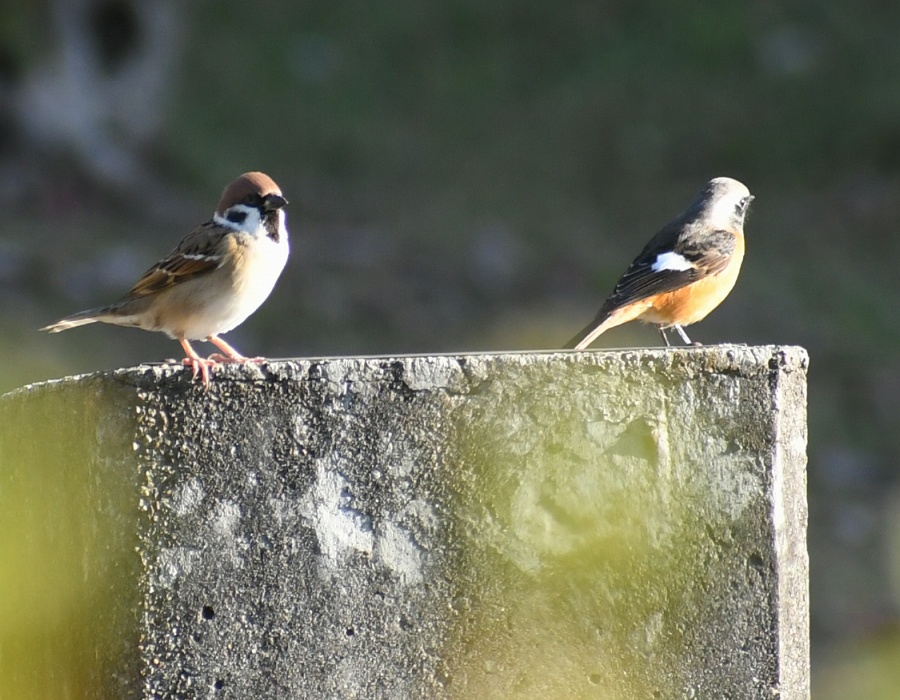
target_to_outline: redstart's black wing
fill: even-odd
[[[633,302],[663,293],[670,292],[722,271],[727,265],[736,246],[736,239],[733,233],[721,229],[701,234],[689,230],[679,236],[672,236],[671,232],[664,229],[644,249],[618,281],[612,293],[603,305],[598,317],[605,316]]]

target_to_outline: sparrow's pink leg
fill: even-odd
[[[265,359],[260,357],[252,358],[248,358],[244,356],[226,342],[216,335],[212,335],[206,339],[223,351],[224,355],[217,353],[210,356],[209,360],[216,362],[225,362],[246,364],[247,363],[261,363]]]
[[[215,362],[211,360],[200,357],[194,350],[187,339],[179,339],[187,358],[182,360],[182,364],[192,368],[192,378],[196,378],[199,371],[204,387],[208,389],[209,385],[209,373],[210,369]]]

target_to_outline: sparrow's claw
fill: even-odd
[[[182,360],[183,366],[190,366],[192,370],[192,380],[199,374],[205,389],[209,388],[210,368],[216,363],[202,358],[193,358],[187,357]]]
[[[216,335],[211,335],[206,339],[210,342],[215,345],[221,350],[223,354],[217,353],[210,356],[210,359],[214,358],[220,362],[229,362],[245,364],[250,363],[259,364],[266,360],[260,357],[252,358],[245,357],[234,348]]]
[[[238,355],[233,357],[219,353],[213,353],[207,358],[210,362],[225,363],[250,364],[258,364],[264,362],[265,358],[260,357],[250,358]]]
[[[185,352],[186,356],[182,361],[183,366],[190,366],[192,370],[192,379],[195,379],[199,372],[204,388],[208,390],[209,386],[210,372],[210,368],[217,362],[211,358],[205,359],[199,356],[186,339],[181,339],[180,342]]]

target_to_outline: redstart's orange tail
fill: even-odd
[[[586,348],[601,334],[613,325],[617,325],[609,315],[605,315],[597,317],[564,345],[564,349],[582,350]]]
[[[564,349],[584,350],[602,333],[612,328],[636,319],[640,319],[647,309],[643,304],[633,303],[610,310],[604,305],[594,320],[569,341],[565,344]]]

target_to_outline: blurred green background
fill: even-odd
[[[346,2],[119,0],[0,2],[0,392],[51,377],[179,357],[179,345],[156,333],[97,326],[48,337],[35,330],[68,313],[114,300],[192,227],[210,215],[223,185],[242,171],[261,168],[274,177],[288,198],[293,257],[268,304],[227,338],[248,355],[289,356],[557,348],[590,318],[625,266],[657,229],[682,209],[707,179],[725,174],[745,182],[756,197],[746,229],[748,250],[741,278],[728,301],[690,334],[703,343],[801,344],[811,352],[809,478],[814,697],[895,698],[900,655],[900,508],[896,466],[900,457],[900,236],[900,4],[885,2],[688,3],[504,0]],[[597,346],[656,345],[660,339],[651,327],[627,326],[604,334]]]

